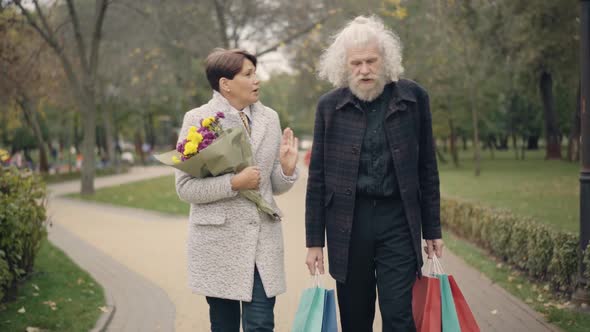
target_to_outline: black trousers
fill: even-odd
[[[361,332],[372,331],[375,310],[376,288],[379,296],[379,303],[383,324],[383,331],[415,331],[411,305],[412,299],[412,288],[416,278],[416,255],[413,248],[412,239],[401,200],[387,199],[375,199],[357,196],[350,245],[347,278],[345,283],[337,282],[337,294],[341,320],[342,332]]]

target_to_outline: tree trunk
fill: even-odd
[[[108,164],[112,166],[115,161],[115,149],[113,127],[112,118],[112,114],[111,110],[109,106],[108,106],[103,109],[102,115],[105,134],[106,148]]]
[[[552,88],[552,77],[550,72],[543,71],[540,78],[540,90],[543,103],[545,126],[546,150],[546,154],[545,159],[561,159],[561,144],[559,130],[557,123],[557,118],[554,107],[554,98]]]
[[[142,136],[141,131],[140,129],[137,129],[135,134],[135,138],[134,142],[135,148],[136,153],[140,158],[142,165],[145,165],[146,161],[145,159],[145,155],[143,151],[143,140]]]
[[[499,150],[507,150],[509,149],[508,144],[509,139],[509,135],[501,135],[499,141],[499,146],[496,148]]]
[[[450,138],[450,149],[454,167],[459,167],[459,161],[457,148],[456,143],[456,135],[453,121],[451,117],[449,117]]]
[[[82,146],[82,157],[83,155],[81,174],[81,195],[89,195],[94,194],[95,159],[96,131],[96,114],[97,116],[95,100],[93,95],[88,95],[84,101],[80,105],[83,117],[83,124],[84,134]]]
[[[513,133],[512,136],[512,140],[513,148],[515,152],[515,159],[518,160],[519,158],[518,150],[519,150],[517,141],[517,137],[516,134]]]
[[[229,40],[227,32],[227,24],[225,18],[225,11],[224,4],[219,0],[213,0],[215,8],[215,12],[217,20],[220,37],[224,48],[228,49],[230,45],[229,44]]]
[[[474,152],[475,176],[479,176],[481,172],[480,159],[479,139],[478,120],[478,114],[477,110],[475,106],[475,92],[471,91],[469,99],[470,99],[470,106],[472,115],[473,125]],[[473,84],[472,85],[472,89],[474,89]]]
[[[38,119],[36,115],[36,112],[33,108],[31,101],[27,95],[21,95],[18,102],[24,112],[26,121],[30,127],[33,131],[39,152],[39,163],[40,173],[47,174],[49,169],[48,156],[47,146],[44,140]]]
[[[576,109],[572,117],[572,125],[568,141],[568,146],[567,157],[569,161],[575,162],[579,161],[580,153],[580,145],[581,123],[581,112],[580,114],[581,107],[580,103],[581,95],[581,89],[579,84],[577,92],[577,96]]]
[[[527,149],[530,150],[538,150],[539,148],[538,144],[539,136],[535,135],[529,135],[527,138]]]

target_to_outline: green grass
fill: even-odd
[[[0,331],[25,331],[27,327],[36,327],[44,331],[74,332],[90,330],[102,313],[101,308],[105,302],[102,287],[93,280],[86,272],[82,270],[74,263],[60,250],[44,240],[35,262],[34,273],[18,287],[18,292],[13,300],[0,304]],[[25,308],[23,313],[18,312],[21,308]]]
[[[544,315],[547,320],[567,332],[577,332],[590,331],[590,314],[573,311],[566,308],[567,304],[566,300],[557,297],[549,291],[549,286],[541,283],[535,282],[525,277],[518,271],[488,255],[486,251],[468,242],[457,237],[448,231],[445,231],[445,244],[453,253],[458,255],[464,259],[467,263],[483,273],[490,279],[506,290],[526,303],[538,312]]]
[[[517,215],[530,216],[536,220],[558,229],[577,233],[579,229],[579,164],[556,160],[544,161],[544,151],[539,150],[531,152],[527,151],[525,160],[515,160],[514,151],[496,151],[495,160],[491,160],[489,152],[482,152],[482,169],[480,177],[475,177],[471,152],[461,152],[460,168],[455,168],[450,162],[446,164],[439,163],[442,195],[480,203],[489,206],[508,209]]]
[[[68,197],[81,198],[85,200],[151,210],[167,213],[175,214],[188,215],[189,211],[189,205],[179,200],[175,190],[174,176],[166,176],[156,178],[97,190],[93,196],[83,196],[79,194],[73,194]]]
[[[51,174],[42,175],[44,181],[48,184],[58,183],[66,181],[75,180],[80,179],[81,175],[80,171],[74,171],[69,173]],[[130,169],[126,166],[121,168],[119,172],[114,168],[96,169],[96,177],[106,176],[110,175],[126,173]]]

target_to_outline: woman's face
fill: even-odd
[[[259,97],[259,86],[260,82],[256,75],[256,68],[250,60],[245,59],[243,63],[241,71],[235,75],[233,79],[226,82],[230,92],[226,92],[226,97],[234,107],[238,106],[237,109],[240,110],[258,101]]]

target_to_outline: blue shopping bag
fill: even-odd
[[[337,332],[336,308],[335,293],[333,289],[331,290],[325,290],[324,303],[324,308],[321,332]]]

